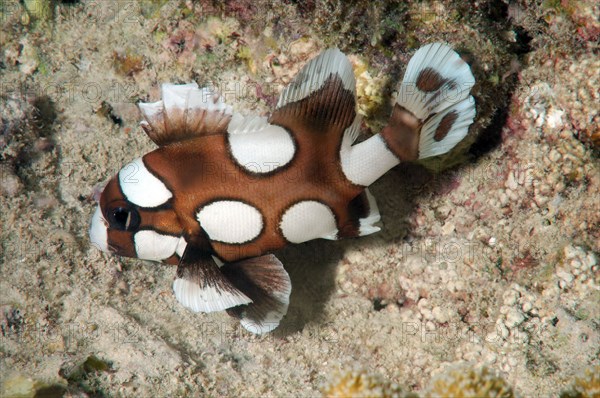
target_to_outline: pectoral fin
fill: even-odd
[[[291,289],[291,281],[281,262],[273,255],[266,255],[252,258],[233,263],[225,264],[220,270],[233,284],[237,288],[253,301],[250,304],[226,310],[229,314],[239,319],[243,327],[252,333],[261,334],[269,332],[276,328],[287,311]]]
[[[251,303],[252,301],[249,297],[236,288],[232,283],[221,271],[211,256],[201,256],[195,257],[184,255],[183,259],[178,266],[177,275],[173,285],[174,292],[177,299],[183,306],[195,312],[208,312],[221,311],[229,308]]]

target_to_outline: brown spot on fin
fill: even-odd
[[[449,80],[446,79],[435,70],[430,67],[426,67],[420,71],[417,77],[416,84],[417,88],[425,92],[429,93],[434,92],[440,89]]]
[[[458,144],[467,134],[475,116],[476,112],[473,97],[469,97],[464,100],[432,116],[424,122],[420,132],[419,155],[419,159],[440,155],[448,152]]]
[[[435,128],[434,139],[437,142],[441,141],[445,138],[452,127],[454,123],[458,117],[458,113],[456,111],[452,111],[443,116],[438,126]]]
[[[291,281],[281,262],[274,255],[270,254],[226,264],[220,269],[223,273],[235,286],[252,300],[251,304],[229,309],[227,312],[240,320],[243,327],[255,334],[262,334],[271,331],[278,326],[282,318],[287,312],[291,290]]]
[[[140,103],[139,108],[145,120],[141,122],[141,127],[157,145],[162,146],[200,136],[219,134],[225,134],[232,114],[232,109],[221,100],[219,95],[206,88],[199,89],[196,83],[180,85],[164,84],[162,88],[162,100],[154,103]]]

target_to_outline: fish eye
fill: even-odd
[[[140,222],[140,218],[138,212],[134,209],[126,207],[116,207],[109,211],[108,216],[108,220],[111,228],[123,231],[129,231],[134,230],[138,227]]]

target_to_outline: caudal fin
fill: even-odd
[[[474,98],[469,93],[475,82],[469,66],[452,48],[442,43],[433,43],[420,48],[410,60],[403,80],[400,86],[390,121],[382,131],[382,135],[389,149],[401,160],[410,161],[440,155],[449,151],[466,136],[476,114]]]

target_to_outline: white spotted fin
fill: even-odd
[[[196,83],[179,85],[171,84],[163,84],[161,88],[162,94],[162,100],[152,103],[138,103],[139,108],[145,119],[141,122],[141,126],[151,139],[159,146],[199,136],[225,133],[233,112],[231,106],[224,103],[218,94],[205,87],[200,89]]]
[[[470,90],[475,85],[475,80],[468,64],[448,45],[441,43],[433,43],[421,47],[410,60],[403,80],[399,88],[396,103],[416,117],[424,125],[421,129],[418,147],[418,158],[422,159],[443,154],[449,151],[466,136],[469,127],[472,123],[476,113],[475,108],[475,100],[470,94]]]
[[[462,101],[468,97],[475,81],[468,64],[448,45],[441,43],[433,43],[421,47],[410,60],[402,82],[399,87],[396,102],[416,116],[419,120],[424,120],[428,117]]]
[[[177,271],[177,276],[173,284],[174,293],[178,301],[187,308],[195,312],[210,312],[226,310],[231,315],[239,319],[243,327],[254,334],[261,334],[269,332],[276,328],[287,311],[291,289],[291,281],[281,262],[273,255],[265,255],[231,263],[225,263],[220,268],[212,257],[191,258],[184,254]]]

